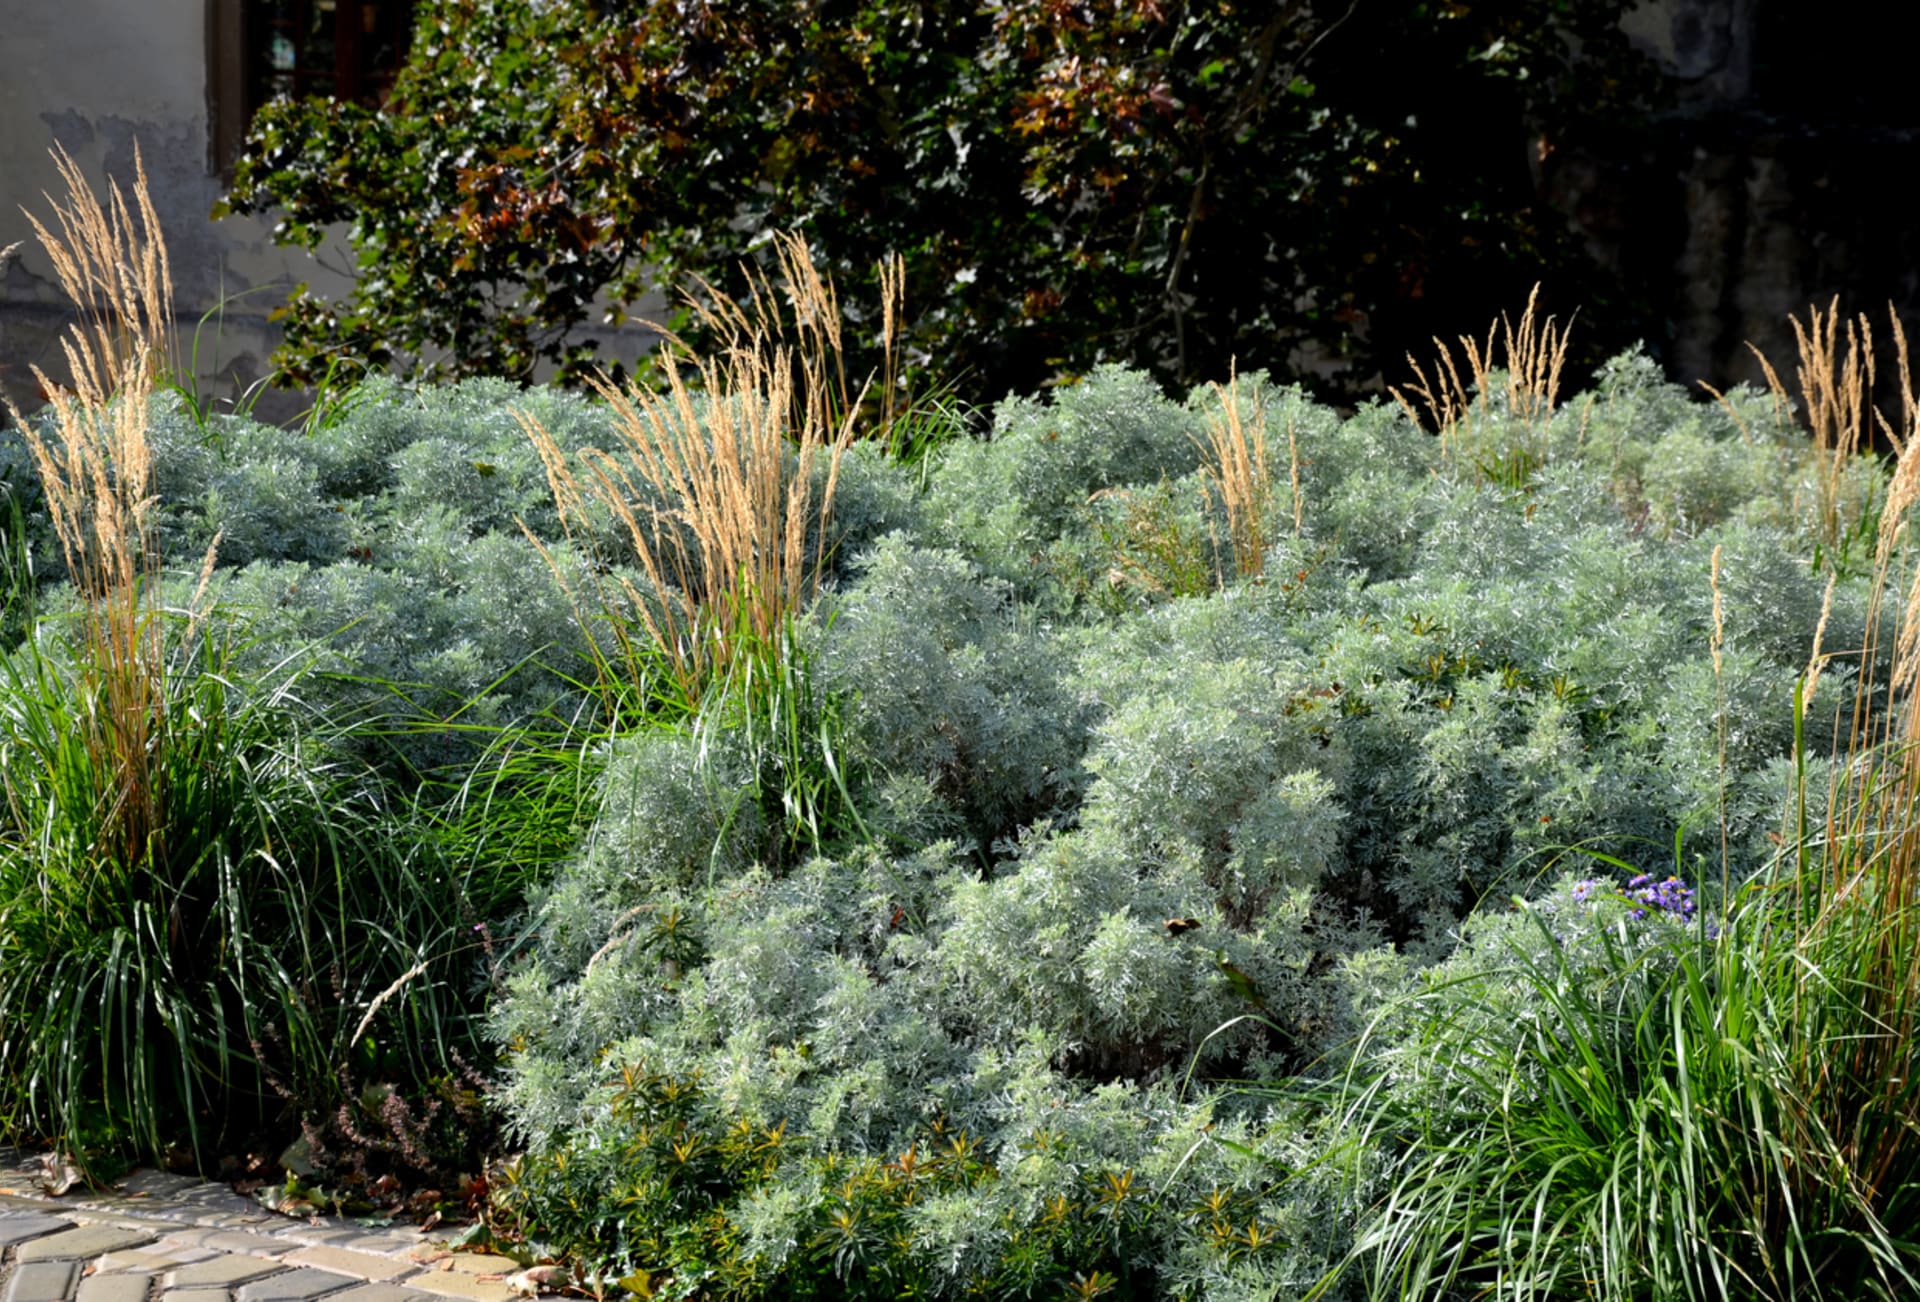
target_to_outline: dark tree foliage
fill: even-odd
[[[292,380],[311,380],[336,358],[436,375],[529,375],[544,362],[575,378],[596,363],[595,324],[618,320],[648,289],[686,287],[697,273],[725,286],[771,230],[803,231],[869,347],[878,331],[877,260],[898,252],[908,268],[909,361],[917,375],[987,397],[1115,358],[1147,367],[1172,384],[1223,375],[1230,360],[1290,373],[1313,356],[1362,380],[1445,326],[1518,301],[1542,278],[1560,303],[1608,307],[1613,294],[1536,191],[1537,160],[1567,133],[1634,113],[1650,72],[1617,31],[1621,0],[1343,0],[567,0],[425,0],[411,57],[383,110],[318,101],[270,104],[257,118],[229,200],[234,211],[277,213],[282,242],[317,247],[332,223],[348,223],[361,271],[356,287],[336,301],[299,288],[285,310],[282,362]]]

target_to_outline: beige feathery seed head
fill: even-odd
[[[60,385],[36,366],[32,373],[48,396],[58,437],[50,443],[14,410],[46,493],[48,510],[76,587],[94,603],[133,584],[149,555],[148,518],[153,501],[151,453],[146,434],[146,406],[165,361],[172,315],[169,264],[138,146],[133,201],[114,183],[103,204],[71,156],[58,146],[52,151],[57,171],[68,190],[65,204],[51,199],[51,225],[28,213],[28,219],[78,317],[62,342],[71,384]]]
[[[82,741],[114,792],[109,852],[129,866],[163,852],[167,829],[153,765],[164,744],[166,683],[165,618],[154,592],[161,558],[151,532],[153,466],[147,427],[149,403],[168,366],[173,311],[169,261],[138,146],[131,197],[113,182],[102,201],[71,156],[56,146],[53,161],[66,190],[64,201],[48,197],[50,220],[27,216],[76,317],[61,343],[68,371],[64,385],[36,367],[32,373],[47,396],[51,417],[31,423],[12,410],[41,484],[45,505],[81,606],[80,671],[92,696]],[[194,608],[210,580],[214,552],[208,549]]]
[[[1194,440],[1202,455],[1205,478],[1203,492],[1218,496],[1227,519],[1229,545],[1239,578],[1258,578],[1263,571],[1266,542],[1266,518],[1270,489],[1263,405],[1257,388],[1250,397],[1250,416],[1243,415],[1236,372],[1231,371],[1227,386],[1213,385],[1213,392],[1220,402],[1220,413],[1208,420],[1206,441]],[[1298,517],[1297,458],[1295,464],[1296,521]]]
[[[1416,423],[1429,423],[1440,434],[1443,456],[1472,427],[1476,411],[1485,416],[1494,390],[1494,375],[1504,357],[1504,385],[1508,412],[1533,432],[1541,431],[1554,414],[1571,334],[1571,322],[1563,326],[1538,313],[1539,284],[1534,286],[1518,324],[1505,314],[1490,326],[1484,341],[1463,335],[1458,338],[1466,369],[1464,377],[1451,347],[1435,337],[1437,361],[1431,377],[1411,355],[1406,357],[1415,379],[1405,390],[1390,386],[1388,392]],[[1423,422],[1414,400],[1425,409],[1427,420]]]
[[[1888,308],[1896,351],[1897,373],[1901,388],[1902,408],[1902,424],[1898,431],[1882,418],[1879,423],[1897,456],[1903,456],[1920,426],[1920,402],[1915,396],[1908,341],[1903,327],[1893,306],[1890,302]]]
[[[1810,435],[1816,471],[1808,510],[1817,540],[1828,549],[1838,548],[1868,504],[1859,502],[1852,473],[1859,458],[1870,452],[1876,431],[1898,456],[1908,447],[1920,415],[1913,391],[1908,343],[1902,325],[1889,304],[1890,329],[1902,399],[1900,419],[1897,425],[1873,403],[1877,376],[1874,329],[1865,314],[1843,321],[1835,298],[1826,309],[1810,306],[1805,320],[1789,317],[1796,343],[1795,389],[1791,391],[1770,361],[1749,343],[1774,400],[1776,419],[1785,424],[1798,408]],[[1917,470],[1903,464],[1896,472],[1880,517],[1880,560],[1885,561],[1885,547],[1912,504]]]
[[[1804,686],[1803,701],[1809,707],[1814,699],[1820,678],[1830,655],[1823,650],[1824,637],[1830,616],[1837,575],[1830,573],[1827,581],[1820,613],[1815,628],[1808,661],[1803,673]]]
[[[1710,579],[1713,629],[1710,641],[1710,654],[1716,679],[1721,676],[1723,668],[1723,651],[1725,636],[1724,612],[1721,579],[1722,567],[1722,545],[1716,544],[1710,557]]]
[[[712,356],[698,357],[674,338],[658,359],[663,388],[620,387],[602,376],[593,385],[613,415],[616,446],[569,455],[533,417],[515,413],[542,460],[567,538],[592,552],[589,515],[607,511],[631,554],[617,564],[600,557],[599,572],[617,574],[626,563],[636,564],[650,592],[620,578],[598,603],[604,612],[622,611],[642,632],[687,701],[697,700],[707,684],[727,675],[743,631],[766,643],[816,592],[831,543],[830,519],[843,456],[854,436],[865,389],[853,393],[846,382],[839,300],[797,236],[776,239],[779,285],[752,271],[745,302],[720,294],[705,282],[691,307],[719,342]],[[563,576],[562,583],[583,615],[585,605]]]

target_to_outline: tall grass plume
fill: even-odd
[[[1879,373],[1872,321],[1864,314],[1843,320],[1835,298],[1825,309],[1810,305],[1805,320],[1790,318],[1795,338],[1794,386],[1790,389],[1775,366],[1757,349],[1753,351],[1780,413],[1799,408],[1811,440],[1815,466],[1810,500],[1801,509],[1811,520],[1823,560],[1844,565],[1857,549],[1864,553],[1875,541],[1876,505],[1873,486],[1853,474],[1861,457],[1881,441],[1897,456],[1904,453],[1920,411],[1914,392],[1907,340],[1898,316],[1888,313],[1902,410],[1896,419],[1881,411],[1874,400]]]
[[[1495,393],[1503,394],[1507,414],[1533,432],[1541,431],[1556,409],[1572,326],[1538,314],[1539,285],[1534,286],[1518,323],[1505,314],[1489,328],[1485,340],[1460,335],[1460,360],[1443,340],[1434,339],[1437,356],[1431,373],[1410,355],[1407,359],[1415,378],[1405,387],[1388,390],[1416,424],[1427,423],[1439,433],[1443,449],[1450,450],[1460,438],[1490,416]]]
[[[11,412],[29,451],[69,576],[81,603],[81,660],[88,703],[79,720],[97,772],[108,773],[103,827],[121,864],[139,864],[166,834],[155,757],[163,744],[154,733],[164,726],[164,636],[155,591],[161,559],[152,535],[152,455],[147,436],[148,402],[166,368],[173,314],[169,262],[137,147],[132,199],[114,182],[102,203],[71,156],[56,146],[54,160],[67,192],[65,204],[53,201],[52,225],[27,217],[77,317],[62,343],[70,384],[58,384],[36,365],[32,372],[49,399],[51,438],[16,409]],[[214,553],[210,546],[201,569],[202,588],[211,570]]]
[[[1266,443],[1264,409],[1257,388],[1251,396],[1248,410],[1243,410],[1236,374],[1223,386],[1213,386],[1220,410],[1207,420],[1205,441],[1196,438],[1203,460],[1203,492],[1209,500],[1217,498],[1227,526],[1227,543],[1238,578],[1256,579],[1263,573],[1269,526],[1267,518],[1272,489]],[[1299,521],[1299,496],[1297,447],[1290,428],[1296,529]]]
[[[781,285],[757,278],[745,303],[714,293],[700,308],[721,347],[705,359],[670,345],[660,359],[661,390],[596,382],[612,413],[617,446],[569,455],[535,419],[518,416],[541,458],[567,535],[591,551],[594,510],[609,512],[644,584],[620,577],[599,604],[620,644],[631,685],[652,697],[663,682],[671,695],[691,707],[752,648],[777,645],[785,625],[815,592],[828,559],[832,506],[842,458],[855,433],[860,396],[847,388],[837,298],[815,268],[803,241],[790,237],[778,242]],[[644,636],[638,643],[626,631],[631,621]],[[600,569],[620,572],[604,555]]]

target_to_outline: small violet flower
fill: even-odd
[[[1623,892],[1600,879],[1584,879],[1575,883],[1571,895],[1575,902],[1586,903],[1598,895],[1612,894],[1630,904],[1629,916],[1636,920],[1645,919],[1652,912],[1657,911],[1684,921],[1691,921],[1698,911],[1695,893],[1680,877],[1671,875],[1657,882],[1650,873],[1633,876]]]

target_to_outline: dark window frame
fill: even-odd
[[[405,55],[406,33],[410,33],[417,0],[207,0],[209,170],[216,175],[228,176],[243,147],[247,128],[255,111],[275,93],[322,94],[376,105],[384,99]],[[277,69],[268,61],[274,21],[262,12],[269,4],[289,15],[278,24],[292,42],[293,67]],[[330,41],[331,62],[315,62],[306,56],[324,51],[302,45],[319,28]],[[388,37],[389,61],[376,63],[381,47],[376,39],[383,30]]]

